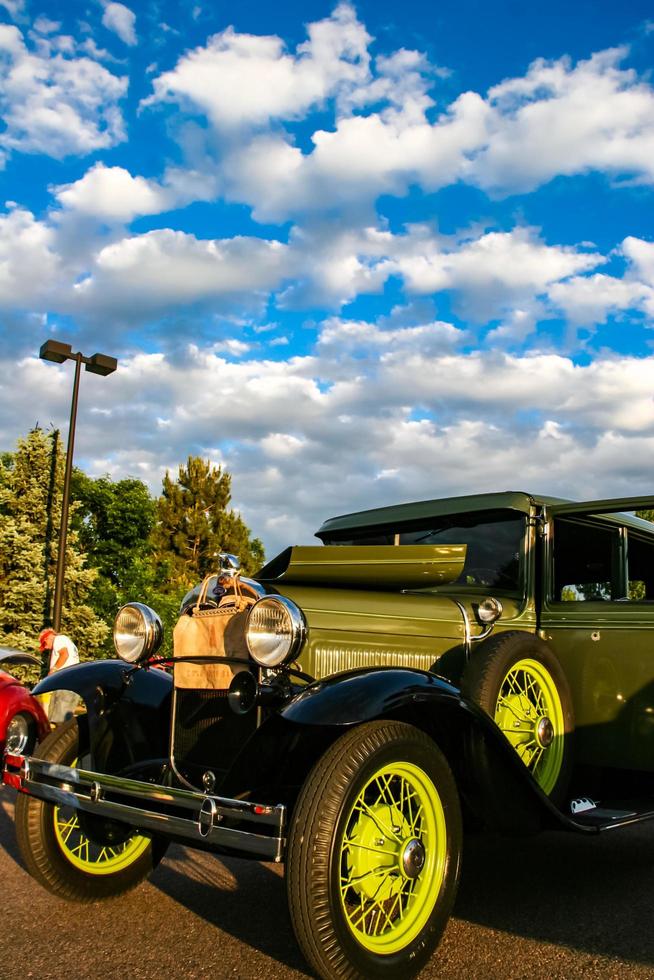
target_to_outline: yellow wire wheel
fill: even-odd
[[[145,853],[151,843],[149,838],[135,834],[123,843],[112,845],[96,843],[83,832],[77,813],[74,809],[55,807],[53,811],[54,834],[63,855],[74,867],[87,874],[96,875],[110,875],[129,867],[136,860]]]
[[[574,729],[574,719],[571,693],[563,669],[549,646],[537,636],[527,632],[510,631],[493,637],[474,652],[463,673],[461,692],[482,707],[493,720],[544,793],[557,802],[562,802],[565,797],[571,766],[571,736]],[[470,765],[478,785],[486,787],[491,798],[497,796],[497,762],[491,762],[483,737],[472,742]]]
[[[552,675],[542,663],[529,657],[519,660],[509,668],[500,685],[495,710],[495,721],[546,794],[554,789],[562,768],[564,754],[565,724],[562,702]]]
[[[444,810],[437,788],[424,771],[414,764],[398,762],[381,766],[368,781],[356,798],[346,822],[340,843],[340,896],[345,919],[354,936],[366,949],[380,953],[397,952],[417,937],[426,924],[443,881],[447,851],[447,828]]]
[[[18,794],[15,811],[17,840],[27,869],[40,883],[55,895],[73,901],[88,902],[121,894],[134,887],[146,877],[160,861],[166,851],[166,841],[130,832],[120,824],[80,813],[73,807],[56,805],[25,794]],[[46,761],[71,766],[76,764],[78,752],[78,729],[76,719],[55,729],[38,747],[35,754]]]
[[[456,893],[461,847],[461,819],[456,785],[445,758],[431,738],[415,727],[396,721],[378,721],[362,725],[339,738],[321,758],[306,781],[297,804],[289,834],[287,885],[291,916],[297,939],[309,963],[320,977],[374,976],[381,978],[406,978],[414,976],[430,957],[447,922]]]

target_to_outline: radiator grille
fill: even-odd
[[[242,716],[235,715],[229,706],[226,691],[182,689],[176,689],[173,699],[172,754],[178,771],[195,786],[202,787],[201,778],[204,771],[211,770],[218,780],[229,770],[236,756],[256,725],[256,711]]]

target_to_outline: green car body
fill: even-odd
[[[307,618],[309,640],[299,659],[302,670],[317,678],[353,668],[398,665],[432,671],[459,685],[466,661],[466,623],[458,604],[464,606],[473,642],[484,629],[476,622],[475,607],[488,594],[501,600],[503,611],[492,632],[525,631],[545,639],[561,664],[571,689],[575,718],[575,759],[584,764],[654,771],[654,525],[625,511],[654,508],[654,497],[575,503],[513,491],[420,502],[352,514],[326,521],[317,533],[329,545],[363,543],[423,531],[448,520],[484,523],[485,516],[521,525],[514,539],[517,546],[517,573],[513,588],[499,576],[490,584],[465,580],[472,557],[469,548],[462,571],[452,581],[419,588],[417,575],[408,586],[396,569],[394,584],[380,591],[378,570],[366,575],[365,566],[347,583],[332,565],[333,575],[315,575],[306,586],[292,564],[287,574],[274,575],[280,559],[268,566],[275,587],[298,603]],[[573,528],[583,540],[593,540],[593,555],[579,555],[574,581],[559,582],[556,541]],[[630,578],[630,552],[638,545],[638,566]],[[369,544],[371,560],[379,546]],[[583,586],[595,586],[585,596]]]

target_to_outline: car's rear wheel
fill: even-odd
[[[461,820],[457,790],[446,760],[430,738],[417,729],[403,723],[384,721],[364,725],[340,738],[318,762],[307,781],[296,806],[291,829],[287,869],[289,905],[296,936],[307,960],[321,978],[408,978],[418,973],[436,947],[451,911],[457,887],[461,848]]]
[[[530,633],[508,632],[494,637],[473,654],[464,672],[462,684],[463,693],[480,705],[494,720],[543,791],[557,803],[563,798],[569,779],[572,751],[571,741],[574,725],[571,693],[562,669],[548,645]],[[482,770],[489,765],[484,745],[479,742],[476,746],[476,760]]]
[[[74,901],[87,902],[118,895],[134,887],[151,873],[163,856],[167,846],[165,842],[137,834],[120,824],[87,815],[71,807],[55,805],[25,794],[19,794],[16,803],[15,821],[18,844],[27,869],[43,886],[60,897]],[[69,766],[74,765],[78,754],[78,722],[73,719],[51,733],[39,746],[36,753],[38,758]]]

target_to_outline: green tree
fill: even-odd
[[[167,471],[163,481],[163,492],[156,505],[156,521],[151,538],[156,568],[161,570],[168,583],[167,591],[184,592],[216,568],[216,555],[223,550],[239,555],[244,573],[251,573],[262,565],[264,557],[263,546],[259,539],[250,537],[250,531],[237,513],[229,508],[231,497],[231,477],[227,472],[198,457],[189,456],[186,464],[179,467],[177,479],[172,479]]]
[[[60,450],[58,431],[47,435],[37,426],[19,443],[15,454],[3,454],[0,464],[0,643],[33,651],[37,643],[36,637],[41,628],[49,623],[55,575],[65,455]],[[62,617],[62,631],[68,633],[78,646],[83,657],[95,656],[107,634],[107,626],[98,618],[88,600],[97,573],[87,565],[77,532],[70,530],[67,541],[66,564]]]
[[[152,576],[149,559],[148,539],[154,522],[155,504],[145,483],[132,477],[113,482],[107,475],[94,480],[77,468],[72,474],[71,497],[77,503],[72,523],[91,564],[98,572],[89,598],[95,612],[111,627],[119,607],[131,599],[142,599],[142,595],[148,590]],[[103,651],[108,655],[113,655],[112,636],[107,636]]]

